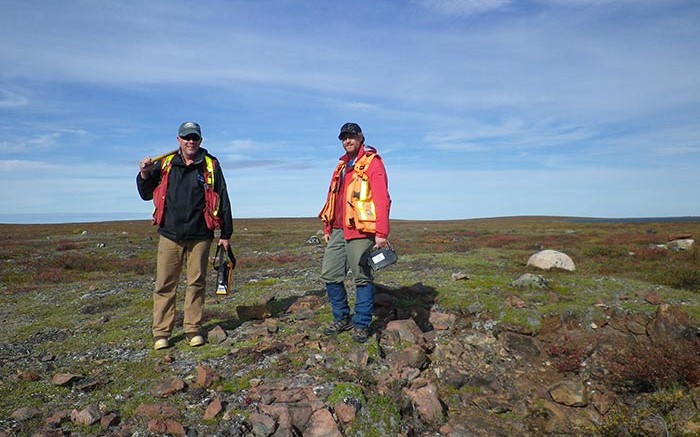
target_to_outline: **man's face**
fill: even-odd
[[[186,137],[178,136],[178,143],[179,143],[182,156],[183,156],[189,159],[194,159],[197,155],[199,151],[202,139],[202,138],[195,134],[188,134]]]
[[[344,148],[348,155],[353,156],[357,154],[362,144],[362,136],[355,134],[344,134],[341,139],[342,144]]]

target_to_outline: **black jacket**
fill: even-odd
[[[203,173],[205,165],[204,158],[208,151],[202,147],[199,154],[192,165],[186,167],[179,153],[171,161],[172,166],[168,178],[168,184],[163,222],[157,231],[163,236],[175,241],[183,241],[213,239],[215,233],[207,228],[204,217],[204,182]],[[231,207],[224,176],[218,161],[214,156],[208,155],[216,161],[214,176],[214,191],[220,195],[220,216],[222,220],[222,225],[220,238],[229,239],[232,234],[232,218]],[[161,161],[157,161],[153,166],[148,179],[142,179],[138,173],[136,177],[138,192],[143,200],[153,200],[153,192],[160,182],[161,178]]]

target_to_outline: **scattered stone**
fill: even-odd
[[[403,392],[411,399],[420,418],[427,423],[437,424],[441,422],[443,418],[443,409],[437,394],[437,387],[431,382],[424,380],[415,380],[409,388],[404,388]]]
[[[660,344],[676,338],[680,339],[684,337],[686,333],[693,330],[693,324],[688,314],[679,307],[674,305],[664,304],[659,304],[654,320],[649,325],[647,329],[647,333],[653,343]]]
[[[423,344],[425,341],[423,333],[413,319],[405,319],[403,320],[394,320],[389,322],[385,328],[385,332],[395,332],[399,335],[399,340],[417,344]]]
[[[320,308],[324,305],[326,300],[320,296],[314,295],[305,295],[298,299],[293,303],[289,307],[286,311],[288,313],[297,313],[303,310],[316,310]]]
[[[451,274],[452,281],[468,280],[470,279],[469,275],[461,271],[456,272]]]
[[[197,377],[196,382],[199,387],[208,388],[212,386],[214,382],[219,381],[220,377],[217,373],[210,369],[206,367],[200,365],[196,367]]]
[[[588,395],[586,387],[581,382],[563,381],[556,384],[549,389],[549,394],[555,402],[571,407],[584,407],[588,405]]]
[[[22,371],[18,374],[18,379],[21,381],[28,382],[32,382],[37,381],[41,378],[40,377],[37,373],[31,371],[26,370]]]
[[[160,397],[167,397],[172,395],[184,389],[185,385],[184,381],[178,378],[170,378],[159,384],[159,385],[152,389],[151,393],[155,396]]]
[[[517,334],[512,332],[505,332],[499,336],[506,350],[512,354],[523,357],[531,357],[538,356],[541,352],[539,347],[538,347],[536,339],[528,335]]]
[[[223,409],[221,398],[217,396],[210,402],[205,411],[203,418],[205,420],[210,420],[217,416]]]
[[[525,308],[527,305],[525,301],[516,296],[512,295],[507,295],[505,299],[505,303],[510,307],[517,308]]]
[[[336,423],[328,409],[322,408],[313,412],[308,424],[303,433],[304,437],[343,437],[343,436],[338,428]]]
[[[141,404],[136,410],[134,414],[136,416],[143,416],[149,418],[179,418],[180,414],[176,409],[166,404]]]
[[[153,419],[148,422],[148,430],[153,433],[160,434],[168,434],[176,436],[184,436],[186,433],[184,427],[178,422],[174,420],[170,419]]]
[[[552,250],[543,250],[534,254],[528,259],[527,264],[528,266],[532,266],[546,270],[549,270],[555,268],[570,271],[575,271],[576,267],[572,259],[567,255],[561,252]]]
[[[66,386],[70,385],[74,383],[83,377],[79,375],[58,373],[53,376],[51,382],[53,385],[62,386]]]
[[[456,316],[453,314],[444,313],[436,311],[431,310],[429,316],[429,322],[435,330],[448,330],[452,328],[456,320]]]
[[[591,403],[598,413],[602,415],[606,415],[609,410],[615,403],[617,398],[615,394],[611,392],[606,392],[602,393],[598,392],[594,392],[591,397]]]
[[[213,344],[219,344],[223,342],[227,337],[227,333],[221,326],[217,325],[207,333],[207,339],[208,343]]]
[[[425,351],[420,347],[414,344],[402,349],[391,353],[387,355],[386,359],[390,367],[397,370],[407,367],[409,368],[422,369],[427,363],[427,356]]]
[[[338,402],[334,407],[334,411],[339,420],[345,427],[355,419],[357,412],[357,408],[353,405],[348,403],[342,402]]]
[[[673,234],[669,234],[668,239],[669,242],[677,240],[682,240],[691,239],[693,238],[692,234],[688,233],[671,233]]]
[[[116,426],[119,422],[120,419],[118,414],[116,413],[109,413],[104,415],[103,415],[101,419],[100,420],[100,425],[103,430],[106,430],[113,426]]]
[[[71,421],[78,425],[89,426],[100,421],[102,416],[97,404],[91,404],[81,411],[75,410],[71,411]]]
[[[681,239],[679,240],[675,240],[668,243],[668,246],[671,251],[675,252],[691,250],[694,245],[694,239]]]
[[[20,422],[25,421],[41,416],[42,412],[38,409],[30,407],[24,407],[16,410],[11,414],[11,418]]]
[[[659,305],[664,302],[663,301],[663,297],[657,293],[652,291],[646,294],[644,298],[646,302],[647,302],[653,305]]]
[[[277,423],[273,418],[265,414],[252,413],[249,418],[254,436],[259,437],[269,437],[275,432]]]
[[[276,333],[279,329],[278,323],[276,319],[272,318],[267,318],[269,319],[265,319],[264,324],[266,329],[268,333],[272,334]]]
[[[244,320],[262,320],[271,316],[271,313],[267,305],[263,304],[253,305],[249,306],[245,305],[241,305],[237,306],[236,311],[239,319]]]
[[[545,288],[549,287],[549,283],[543,276],[529,273],[525,273],[511,283],[512,287],[523,288]]]
[[[59,411],[55,411],[47,418],[46,423],[47,427],[58,428],[64,423],[68,422],[70,419],[70,412],[66,410]]]

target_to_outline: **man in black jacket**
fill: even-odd
[[[227,251],[232,233],[232,214],[224,176],[217,159],[201,146],[202,138],[200,125],[193,122],[184,122],[179,127],[177,140],[179,145],[177,150],[156,160],[146,157],[141,160],[137,177],[137,188],[142,199],[147,200],[153,199],[156,207],[153,220],[160,235],[158,249],[156,283],[154,294],[153,323],[154,349],[161,349],[169,347],[175,319],[176,291],[181,271],[184,265],[187,278],[184,306],[184,331],[190,346],[199,346],[205,343],[201,330],[201,322],[205,298],[206,274],[211,244],[214,238],[214,230],[220,228],[219,244]]]

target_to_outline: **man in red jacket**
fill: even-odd
[[[341,128],[339,138],[346,153],[341,158],[333,173],[325,205],[319,215],[324,225],[324,238],[327,244],[323,260],[321,278],[326,285],[326,291],[332,307],[334,322],[323,331],[327,335],[334,335],[354,328],[352,339],[363,344],[369,339],[375,293],[371,268],[359,260],[370,247],[388,247],[390,200],[388,189],[388,181],[383,161],[374,148],[365,144],[365,139],[359,124],[346,122]],[[344,282],[348,270],[352,271],[356,288],[356,300],[354,314],[351,318]]]

